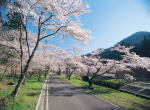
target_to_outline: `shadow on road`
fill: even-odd
[[[46,82],[49,84],[54,86],[53,87],[49,88],[48,87],[48,91],[51,97],[52,96],[64,96],[69,97],[79,95],[85,94],[83,95],[88,94],[89,96],[89,93],[84,91],[83,92],[83,88],[85,90],[89,90],[88,87],[88,85],[84,85],[81,87],[75,87],[71,85],[73,84],[69,84],[71,83],[65,81],[62,79],[58,77],[51,77],[50,80],[50,82]],[[110,88],[110,90],[103,90],[105,89],[100,90],[99,88],[97,89],[98,88],[94,88],[90,90],[90,92],[96,95],[103,94],[109,94],[113,92]],[[62,85],[60,86],[55,86],[56,85]],[[53,81],[56,80],[58,81]]]
[[[52,75],[54,76],[49,77],[49,79],[47,80],[45,88],[43,89],[45,94],[44,93],[45,100],[46,98],[45,104],[47,100],[47,102],[48,106],[53,110],[119,110],[119,108],[118,107],[111,104],[103,100],[96,97],[95,97],[85,90],[88,90],[87,84],[83,85],[83,87],[78,87],[74,86],[70,83],[61,78],[57,77],[59,76]],[[92,91],[96,94],[100,94],[98,93],[104,94],[104,91],[100,92],[96,90],[99,90],[97,89],[93,88],[95,89],[89,90]],[[107,91],[107,93],[110,93],[112,91]],[[106,91],[105,92],[106,94]]]
[[[68,86],[63,86],[65,87],[51,87],[49,90],[49,94],[52,96],[64,96],[69,97],[77,95],[88,94],[88,93],[82,91],[81,88]]]

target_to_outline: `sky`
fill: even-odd
[[[108,48],[114,45],[121,40],[139,31],[149,31],[150,29],[150,0],[84,0],[85,2],[89,4],[90,8],[89,7],[90,13],[87,14],[82,16],[81,17],[81,22],[83,25],[82,27],[85,29],[90,29],[92,33],[91,32],[92,40],[91,38],[87,44],[88,45],[82,45],[82,50],[81,54],[85,54],[97,49],[102,48]],[[80,43],[70,38],[64,38],[64,42],[59,42],[51,41],[52,44],[56,44],[64,49],[72,48],[71,47],[72,45],[76,45]]]
[[[93,38],[89,41],[88,45],[83,49],[83,53],[87,53],[97,49],[100,48],[108,48],[112,46],[121,40],[127,37],[136,32],[141,31],[150,31],[150,0],[84,0],[87,1],[90,6],[90,10],[91,12],[81,17],[81,21],[84,26],[83,27],[92,31],[92,34],[91,34]]]
[[[97,49],[102,48],[108,48],[114,45],[121,40],[139,31],[149,31],[150,29],[150,0],[82,0],[85,2],[89,4],[90,8],[89,7],[90,12],[80,17],[81,23],[83,24],[82,28],[91,30],[91,35],[92,37],[87,44],[88,45],[81,45],[76,41],[71,38],[65,38],[59,42],[56,40],[51,40],[49,43],[56,45],[62,48],[63,49],[68,49],[75,45],[75,46],[79,45],[79,47],[83,48],[80,50],[82,50],[81,54],[85,54]]]

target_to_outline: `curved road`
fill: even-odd
[[[41,96],[40,97],[39,103],[37,109],[38,110],[119,110],[119,108],[118,107],[107,102],[103,100],[98,98],[95,96],[83,91],[81,88],[76,87],[71,84],[60,78],[56,75],[51,75],[48,79],[43,90],[43,92]]]

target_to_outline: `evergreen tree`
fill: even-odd
[[[143,56],[148,57],[150,57],[150,40],[145,37],[147,36],[144,36],[144,39],[142,43],[142,52]]]

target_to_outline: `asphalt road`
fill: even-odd
[[[62,79],[55,75],[53,75],[48,78],[44,91],[45,97],[41,97],[44,98],[42,102],[44,103],[42,110],[119,110],[119,108],[118,107],[107,102],[101,99],[96,97],[97,96],[92,95],[87,92],[83,91],[81,88],[73,86],[73,85]]]

